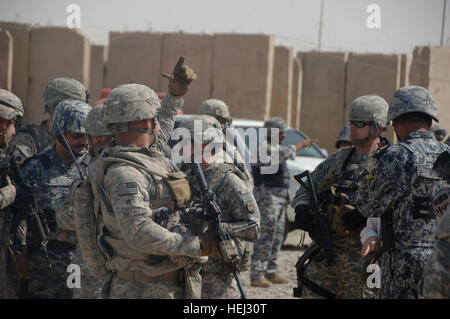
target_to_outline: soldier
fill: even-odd
[[[294,145],[286,146],[282,146],[281,144],[286,135],[287,126],[283,119],[276,117],[265,120],[264,127],[268,129],[266,146],[269,154],[278,153],[277,164],[278,168],[274,174],[264,174],[261,167],[264,165],[259,157],[257,163],[252,168],[255,184],[254,195],[260,209],[261,221],[261,235],[258,240],[254,243],[254,249],[251,261],[251,272],[250,277],[252,286],[265,288],[270,287],[272,283],[279,284],[287,283],[287,278],[279,274],[277,268],[277,254],[281,248],[284,236],[285,224],[285,208],[289,201],[289,196],[288,191],[290,176],[287,167],[286,160],[291,159],[295,159],[296,154],[300,149],[311,146],[314,140],[303,140]],[[279,146],[272,141],[270,131],[275,128],[279,134]]]
[[[43,94],[43,99],[45,107],[45,112],[49,115],[48,119],[44,120],[40,125],[30,124],[25,125],[20,128],[7,149],[7,153],[15,156],[17,163],[21,166],[25,160],[44,150],[55,143],[54,137],[49,131],[49,127],[55,107],[61,102],[69,99],[82,101],[89,103],[90,97],[89,93],[83,85],[75,79],[69,78],[56,78],[47,85]]]
[[[103,122],[103,104],[96,106],[88,113],[85,124],[85,129],[90,145],[89,152],[91,161],[87,164],[90,165],[100,152],[105,147],[111,142],[111,133],[107,130],[106,126]],[[101,282],[91,275],[88,268],[82,258],[78,241],[76,239],[76,248],[74,253],[71,257],[73,263],[79,265],[81,270],[80,287],[73,290],[73,299],[98,299],[100,295]],[[57,211],[56,218],[58,227],[67,231],[70,237],[76,237],[75,231],[76,231],[73,208],[73,190],[82,182],[82,178],[76,178],[71,186],[69,194],[66,197],[62,209]]]
[[[328,221],[331,243],[334,253],[334,262],[329,266],[324,256],[324,251],[320,251],[312,260],[305,272],[305,277],[315,283],[328,292],[327,296],[313,286],[305,283],[306,287],[304,297],[309,298],[325,297],[346,298],[363,298],[363,288],[360,282],[360,273],[361,265],[359,253],[360,248],[359,235],[366,221],[357,211],[355,207],[358,196],[358,189],[371,170],[374,164],[373,156],[377,150],[380,142],[378,131],[383,132],[387,125],[386,121],[388,105],[384,99],[375,95],[360,96],[350,104],[348,117],[350,122],[350,135],[353,146],[340,149],[317,166],[311,174],[313,184],[319,199],[323,200],[324,209],[328,211]],[[296,224],[302,229],[308,232],[314,240],[319,241],[313,225],[313,218],[311,214],[311,196],[310,191],[300,186],[291,204],[296,213]]]
[[[223,144],[223,136],[220,131],[220,123],[211,116],[203,115],[185,119],[180,123],[180,127],[187,128],[191,135],[191,143],[185,146],[189,154],[193,154],[193,143],[202,143],[203,156],[196,159],[201,165],[207,182],[210,188],[217,196],[217,201],[222,211],[221,220],[221,226],[226,227],[229,231],[239,252],[240,270],[245,271],[248,267],[252,245],[251,243],[258,238],[260,229],[259,222],[260,218],[257,204],[251,192],[245,182],[245,178],[240,170],[231,164],[213,162],[216,154],[207,152],[205,148],[212,143]],[[202,280],[201,299],[230,299],[239,298],[239,291],[232,274],[232,267],[229,263],[225,263],[222,256],[218,255],[210,258],[202,266],[201,274]],[[201,189],[193,170],[188,164],[183,164],[183,170],[188,176],[193,194],[193,200],[200,201]],[[194,130],[194,121],[201,122],[201,130]],[[216,134],[208,131],[216,129]]]
[[[431,126],[430,131],[432,131],[435,137],[439,142],[443,142],[447,134],[446,130],[439,125],[437,124],[435,124]]]
[[[14,201],[16,197],[16,188],[11,182],[6,165],[1,165],[0,180],[1,184],[0,193],[0,299],[12,298],[16,298],[16,292],[11,281],[11,277],[8,273],[10,266],[15,266],[14,258],[10,249],[11,241],[11,226],[12,212],[7,209]],[[15,127],[14,123],[23,116],[24,113],[22,101],[15,95],[8,91],[0,89],[0,158],[2,163],[6,164],[7,158],[4,154],[7,147],[12,138],[15,134]]]
[[[210,252],[209,241],[192,235],[189,230],[182,227],[176,227],[170,230],[159,225],[153,219],[156,215],[165,211],[173,212],[188,201],[190,197],[190,189],[184,173],[175,168],[161,152],[167,141],[166,137],[159,134],[159,125],[157,114],[160,104],[159,100],[155,92],[146,86],[137,84],[126,84],[113,89],[105,100],[103,121],[114,136],[114,142],[104,149],[89,176],[95,200],[100,201],[101,215],[104,225],[102,240],[108,248],[109,256],[106,265],[110,273],[105,280],[102,294],[109,298],[185,298],[185,287],[181,279],[188,260]],[[182,96],[188,91],[190,84],[195,78],[193,71],[180,59],[175,67],[173,74],[169,75],[169,93],[166,98],[175,100],[178,105],[183,105]],[[185,264],[172,260],[171,256],[182,257],[186,260]],[[173,129],[175,113],[170,121]]]
[[[64,100],[55,108],[49,130],[56,140],[55,145],[25,161],[21,170],[24,179],[33,190],[36,196],[42,224],[47,229],[49,241],[47,245],[48,253],[48,263],[45,254],[33,245],[33,237],[30,242],[31,246],[28,252],[31,256],[31,267],[30,280],[28,286],[30,296],[34,298],[72,298],[72,291],[65,285],[68,274],[66,270],[68,265],[71,264],[70,252],[74,250],[75,237],[57,227],[56,214],[63,206],[65,197],[68,193],[70,185],[81,174],[85,174],[85,170],[89,161],[89,157],[86,153],[88,143],[84,126],[84,122],[91,107],[82,101],[70,100]],[[71,153],[77,158],[75,163]],[[62,138],[61,132],[64,136],[66,141]],[[52,267],[51,271],[48,264]]]
[[[244,174],[246,182],[250,189],[253,191],[254,185],[253,178],[246,165],[241,153],[237,150],[235,146],[226,139],[227,129],[232,123],[232,119],[229,112],[228,107],[225,102],[217,99],[209,99],[202,102],[199,113],[201,115],[208,115],[216,118],[220,125],[224,134],[224,140],[223,147],[226,152],[225,162],[234,164]]]
[[[340,133],[337,138],[335,146],[337,150],[338,150],[343,147],[348,147],[353,145],[351,141],[350,134],[350,125],[348,124],[346,124],[342,129]]]
[[[407,86],[396,91],[391,99],[388,112],[388,121],[392,121],[399,143],[385,148],[377,157],[377,162],[367,180],[367,184],[361,188],[357,206],[362,216],[381,217],[381,238],[383,253],[380,259],[381,275],[381,285],[378,298],[418,298],[421,294],[422,275],[425,262],[431,255],[436,227],[436,217],[432,207],[433,197],[445,186],[446,181],[432,169],[438,155],[450,148],[446,144],[438,142],[429,130],[433,120],[439,121],[437,109],[431,95],[425,88],[417,86]]]

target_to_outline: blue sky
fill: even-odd
[[[43,25],[65,25],[68,15],[66,9],[69,4],[78,4],[81,9],[81,27],[84,34],[95,44],[107,44],[109,31],[118,31],[151,30],[159,32],[181,31],[191,33],[261,33],[275,35],[276,44],[293,46],[295,50],[306,50],[317,49],[319,29],[320,0],[279,0],[275,1],[259,0],[121,0],[0,0],[0,21],[13,21]],[[380,52],[387,53],[411,53],[415,45],[439,45],[441,34],[443,0],[324,0],[322,43],[322,50],[329,51]],[[377,4],[380,8],[381,29],[369,29],[365,23],[369,15],[366,10],[370,4]],[[450,1],[447,5],[444,35],[444,45],[450,46]]]

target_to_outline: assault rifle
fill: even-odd
[[[205,206],[206,219],[211,221],[213,231],[215,235],[217,242],[219,245],[219,250],[225,263],[231,265],[233,275],[236,281],[241,295],[241,299],[247,299],[239,277],[239,254],[229,231],[221,226],[221,209],[216,200],[216,195],[209,187],[203,172],[199,163],[193,163],[192,166],[200,185],[201,193]]]

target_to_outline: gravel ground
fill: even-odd
[[[298,299],[293,296],[293,288],[297,286],[297,279],[295,265],[300,255],[304,252],[304,248],[300,248],[298,245],[301,237],[305,233],[297,228],[289,233],[284,244],[279,253],[278,258],[279,273],[288,277],[289,281],[287,284],[281,284],[273,285],[268,288],[259,288],[250,286],[250,270],[241,273],[241,280],[243,287],[248,299]],[[306,234],[305,244],[309,244],[311,242],[310,238]]]

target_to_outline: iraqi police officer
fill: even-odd
[[[35,238],[29,238],[28,254],[30,255],[32,269],[28,286],[29,295],[34,298],[72,298],[72,292],[66,283],[68,274],[67,267],[71,262],[70,253],[74,250],[75,238],[66,238],[70,235],[62,229],[58,228],[56,215],[63,205],[71,184],[77,178],[84,174],[90,160],[87,151],[88,143],[84,126],[86,118],[91,108],[87,103],[76,100],[66,100],[56,105],[49,128],[50,133],[55,137],[55,145],[39,153],[25,161],[21,169],[24,180],[33,191],[36,197],[42,223],[49,239],[47,246],[48,258],[35,244]]]
[[[251,285],[264,288],[270,287],[272,283],[279,284],[287,283],[287,278],[278,273],[277,264],[277,254],[281,248],[284,236],[285,224],[285,210],[286,206],[289,202],[289,197],[288,190],[290,177],[287,165],[286,160],[291,159],[295,159],[296,154],[300,149],[311,146],[314,140],[303,140],[294,145],[286,146],[281,145],[282,142],[286,135],[286,131],[288,127],[284,120],[278,117],[268,119],[264,122],[264,126],[267,130],[267,144],[261,144],[267,148],[267,152],[272,159],[275,154],[275,162],[264,163],[259,156],[256,164],[252,166],[252,170],[255,184],[254,195],[260,209],[261,221],[261,234],[258,240],[254,244],[254,249],[251,260]],[[271,167],[276,166],[274,170],[263,171],[266,165]],[[278,143],[271,138],[274,136],[278,138]]]
[[[447,131],[438,124],[433,124],[430,129],[434,134],[435,138],[440,142],[443,142],[447,134]]]
[[[45,107],[45,112],[48,113],[48,119],[44,120],[40,125],[32,124],[28,124],[21,126],[16,135],[11,142],[6,153],[14,155],[18,164],[20,165],[27,159],[40,152],[55,143],[54,135],[50,134],[49,127],[52,116],[56,106],[61,102],[69,99],[82,101],[89,103],[90,97],[89,93],[85,87],[77,80],[70,78],[56,78],[46,85],[43,95],[43,99]]]
[[[329,264],[322,249],[314,257],[305,272],[305,287],[303,297],[310,298],[324,297],[329,298],[363,298],[363,288],[360,282],[360,252],[359,234],[366,221],[357,211],[355,207],[358,196],[358,191],[362,183],[369,174],[375,162],[373,156],[377,150],[380,139],[378,133],[384,131],[387,125],[387,117],[388,103],[382,98],[375,95],[360,96],[350,104],[348,117],[350,122],[350,137],[354,146],[342,148],[338,150],[317,166],[311,174],[312,182],[318,198],[323,200],[321,204],[328,214],[330,239],[334,254],[334,262]],[[313,240],[320,242],[321,238],[317,237],[314,226],[314,218],[311,213],[312,195],[310,191],[304,187],[300,186],[291,204],[296,213],[296,223],[301,229],[308,231]],[[322,291],[310,284],[309,280],[321,287]],[[328,294],[322,294],[324,289]]]
[[[185,146],[188,152],[193,156],[195,147],[194,143],[200,143],[199,147],[202,151],[202,156],[192,158],[200,164],[210,189],[216,194],[218,203],[221,209],[221,227],[226,227],[231,236],[238,255],[239,265],[239,272],[247,269],[249,265],[252,242],[258,238],[260,229],[259,220],[259,209],[251,191],[245,183],[245,175],[232,164],[215,162],[215,151],[210,147],[216,142],[220,151],[223,143],[223,135],[221,131],[219,122],[211,116],[203,115],[184,119],[179,126],[189,130],[191,137],[191,144]],[[226,250],[217,251],[217,255],[209,258],[207,262],[202,265],[201,273],[202,281],[202,290],[201,295],[202,299],[228,299],[239,298],[239,290],[232,274],[234,266],[224,255]],[[191,166],[184,164],[183,171],[188,175],[193,195],[193,200],[201,201],[201,189],[196,176]],[[197,129],[195,125],[195,121],[201,124]],[[217,241],[213,236],[212,240]]]
[[[446,185],[446,181],[432,169],[438,155],[450,148],[446,144],[438,142],[429,130],[433,120],[439,121],[437,108],[430,94],[425,88],[417,86],[405,86],[396,91],[391,99],[388,112],[388,121],[391,121],[400,143],[385,148],[377,157],[377,162],[367,180],[367,184],[361,188],[357,207],[363,216],[381,217],[381,238],[383,253],[380,259],[381,275],[381,285],[378,298],[417,298],[421,295],[422,275],[425,263],[430,256],[434,241],[434,234],[436,230],[436,217],[432,207],[432,199]]]
[[[343,147],[347,147],[352,146],[352,144],[350,136],[350,125],[348,124],[346,124],[342,129],[338,136],[338,137],[335,144],[336,149],[338,150]]]
[[[12,211],[7,208],[14,202],[16,196],[16,188],[11,182],[8,172],[7,163],[8,159],[5,155],[5,151],[8,145],[15,133],[15,122],[23,116],[24,112],[23,105],[20,99],[15,95],[8,91],[0,89],[0,158],[2,162],[0,176],[0,268],[0,299],[16,297],[16,292],[11,281],[11,276],[8,276],[8,265],[14,265],[14,258],[10,248]]]

